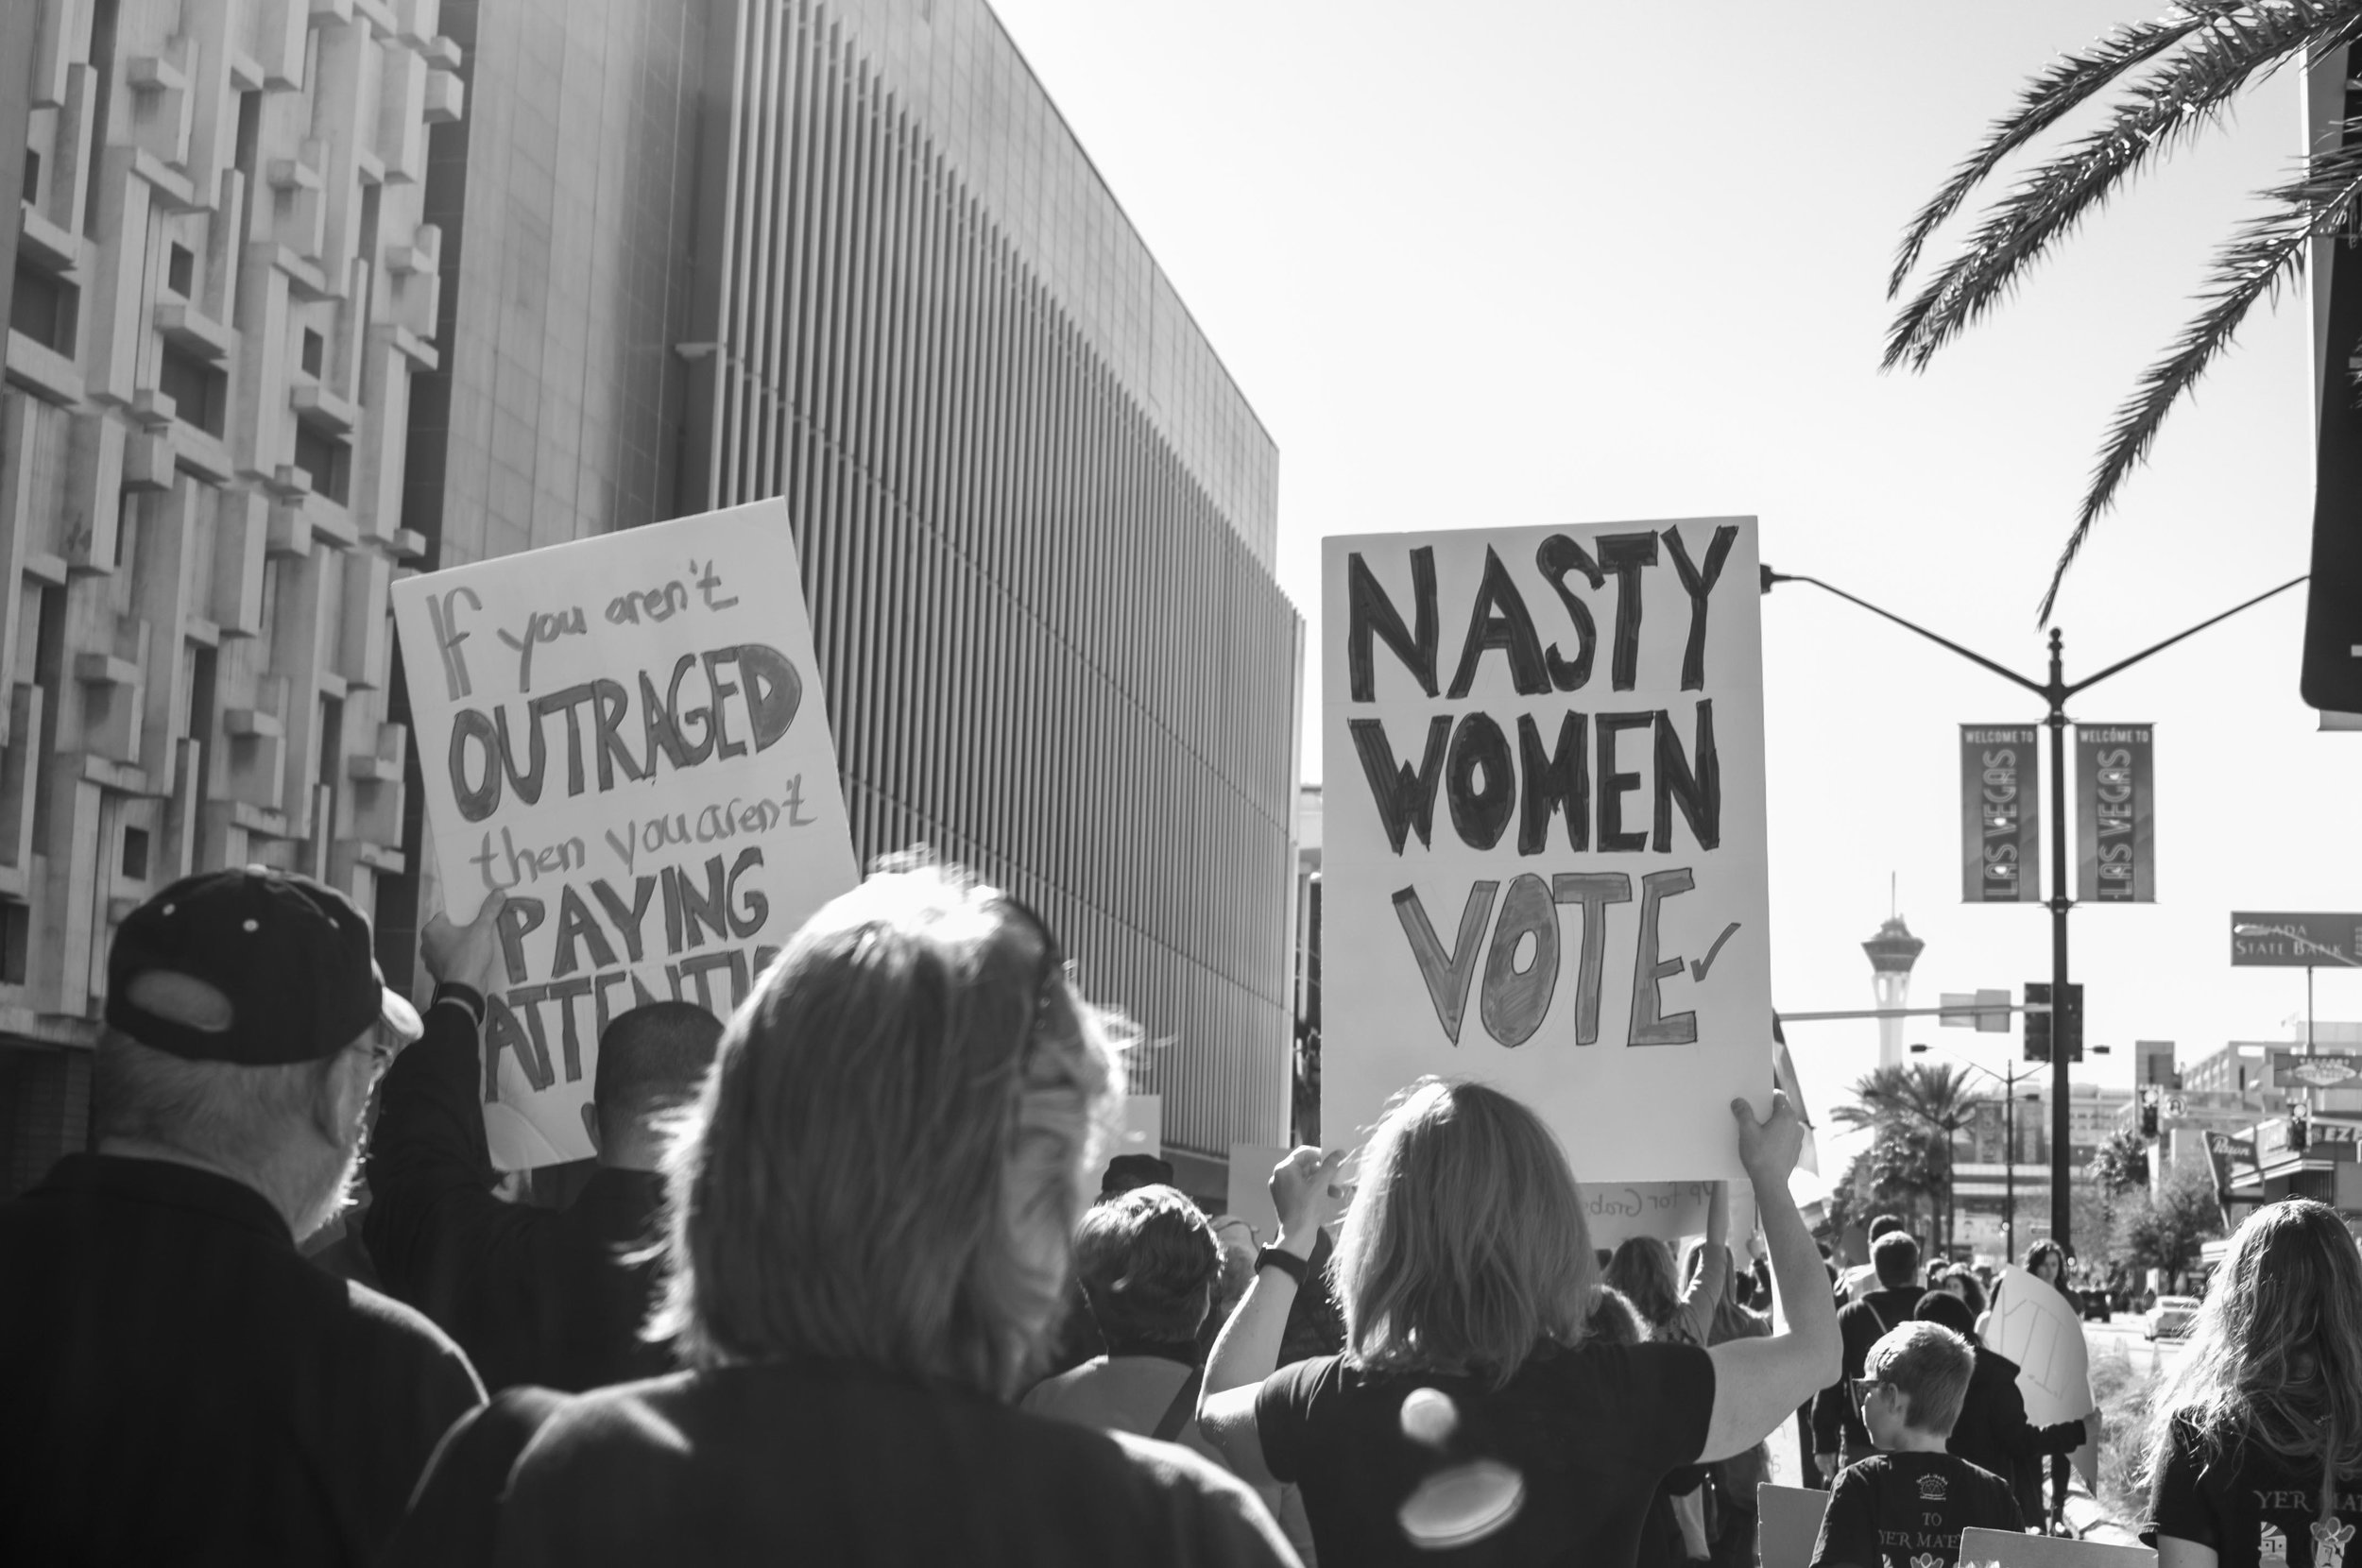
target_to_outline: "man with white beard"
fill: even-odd
[[[297,1245],[343,1206],[357,1166],[371,1090],[396,1049],[420,1032],[418,1014],[382,982],[366,918],[339,893],[305,878],[255,867],[185,878],[130,913],[115,932],[92,1089],[96,1152],[66,1156],[34,1190],[0,1207],[0,1560],[14,1562],[250,1561],[366,1563],[385,1542],[442,1432],[484,1397],[465,1355],[419,1313],[306,1264]]]

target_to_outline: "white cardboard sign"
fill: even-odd
[[[1984,1338],[1987,1347],[2019,1365],[2018,1386],[2026,1402],[2028,1421],[2040,1427],[2081,1418],[2097,1407],[2089,1381],[2089,1355],[2079,1314],[2059,1291],[2019,1266],[2006,1265],[1994,1284]]]
[[[1588,1232],[1594,1248],[1612,1250],[1632,1236],[1650,1236],[1669,1243],[1679,1257],[1684,1240],[1703,1237],[1707,1231],[1712,1187],[1711,1183],[1593,1183],[1581,1185]],[[1747,1242],[1757,1227],[1752,1187],[1745,1180],[1731,1181],[1729,1246],[1742,1262],[1748,1255]]]
[[[727,1017],[773,955],[821,904],[859,881],[785,503],[774,500],[398,581],[392,593],[445,912],[469,920],[494,888],[509,895],[501,925],[507,987],[491,1000],[484,1045],[486,1117],[495,1164],[510,1170],[590,1156],[587,1120],[599,1037],[610,1016],[651,999],[687,999]]]
[[[1333,537],[1324,541],[1324,1121],[1340,1143],[1358,1137],[1399,1087],[1429,1072],[1488,1082],[1532,1105],[1557,1132],[1581,1180],[1686,1181],[1740,1176],[1730,1100],[1769,1110],[1772,1044],[1757,544],[1752,518]]]

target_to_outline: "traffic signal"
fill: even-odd
[[[2143,1101],[2140,1116],[2140,1134],[2144,1140],[2154,1140],[2159,1134],[2159,1108],[2157,1102],[2152,1099]]]
[[[2024,1059],[2029,1062],[2050,1063],[2054,1043],[2065,1049],[2067,1062],[2082,1061],[2082,985],[2079,982],[2069,982],[2061,997],[2054,1001],[2050,983],[2028,982],[2024,989],[2028,1004],[2053,1003],[2051,1013],[2026,1013]]]

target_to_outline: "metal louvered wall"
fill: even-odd
[[[1163,1096],[1165,1142],[1220,1159],[1233,1142],[1285,1142],[1291,1081],[1292,830],[1303,622],[1274,580],[1276,452],[997,22],[978,0],[824,7],[810,0],[729,0],[710,17],[698,249],[719,284],[700,291],[686,470],[708,475],[684,512],[779,493],[789,500],[858,849],[864,858],[922,841],[977,868],[1040,909],[1078,962],[1085,991],[1132,1014],[1151,1041],[1135,1059],[1133,1088]]]

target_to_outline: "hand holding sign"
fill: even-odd
[[[1774,1090],[1769,1117],[1758,1119],[1744,1098],[1731,1100],[1731,1110],[1738,1124],[1738,1157],[1748,1178],[1759,1189],[1784,1190],[1803,1147],[1804,1128],[1799,1113],[1783,1091]]]
[[[487,997],[495,995],[503,980],[499,924],[506,906],[506,893],[496,891],[487,897],[471,921],[463,926],[455,924],[441,911],[427,920],[420,931],[420,956],[423,966],[436,981],[461,984]]]
[[[1271,1199],[1280,1218],[1279,1246],[1309,1255],[1318,1231],[1339,1219],[1351,1200],[1352,1188],[1339,1181],[1346,1151],[1341,1150],[1325,1152],[1309,1146],[1295,1149],[1274,1168],[1270,1184]]]

